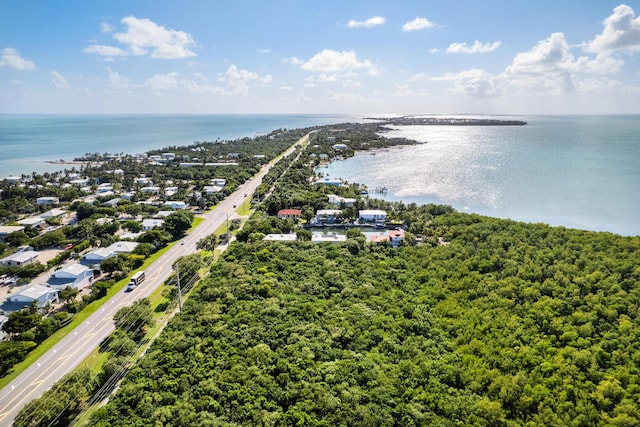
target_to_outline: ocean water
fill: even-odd
[[[640,116],[539,116],[519,118],[528,121],[527,126],[403,126],[389,129],[386,136],[401,136],[420,141],[421,145],[400,147],[371,153],[361,153],[350,159],[335,162],[320,170],[326,175],[367,185],[369,189],[386,188],[386,194],[371,194],[371,196],[408,203],[445,203],[461,211],[529,222],[538,222],[575,228],[612,232],[624,235],[640,235]]]
[[[10,175],[52,172],[72,167],[47,163],[47,161],[70,160],[88,153],[126,153],[133,154],[174,145],[188,145],[198,141],[228,140],[253,136],[260,132],[267,132],[282,128],[290,129],[348,121],[351,117],[339,115],[261,115],[0,115],[0,179]]]

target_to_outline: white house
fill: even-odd
[[[226,183],[226,179],[218,178],[214,178],[210,180],[210,184],[214,186],[217,186],[224,187]]]
[[[21,181],[21,177],[13,176],[7,176],[9,177],[5,177],[4,180],[5,181],[10,184],[15,184]]]
[[[341,243],[347,241],[347,236],[345,235],[334,233],[313,233],[311,241],[314,243]]]
[[[376,222],[382,222],[386,221],[387,213],[383,210],[360,210],[359,213],[359,219],[364,221],[371,222],[375,221]]]
[[[86,263],[97,264],[103,261],[108,258],[116,256],[121,253],[132,253],[139,244],[140,243],[135,242],[123,241],[118,241],[105,248],[100,248],[90,252],[85,255],[83,259]]]
[[[68,212],[65,210],[57,208],[53,208],[53,209],[47,211],[41,214],[40,213],[40,217],[45,219],[56,218],[62,216],[63,216]]]
[[[158,193],[160,190],[160,188],[155,186],[148,186],[140,188],[140,191],[144,193]]]
[[[336,179],[328,177],[324,177],[315,181],[315,184],[324,185],[335,186],[339,186],[343,183],[340,179]]]
[[[187,204],[183,201],[165,201],[164,204],[165,207],[169,207],[175,210],[180,209],[185,209],[187,208]]]
[[[295,241],[297,240],[297,236],[294,232],[293,234],[268,234],[262,239],[265,241]]]
[[[93,270],[85,266],[78,263],[74,263],[56,271],[52,275],[48,280],[47,285],[56,289],[62,289],[68,286],[78,289],[82,289],[88,285],[93,279]]]
[[[88,186],[90,181],[89,180],[88,178],[81,178],[77,179],[74,179],[68,182],[71,184],[80,187]]]
[[[208,186],[204,186],[203,188],[203,192],[206,194],[212,194],[217,193],[223,190],[223,187],[215,185],[212,185]]]
[[[59,204],[59,198],[57,197],[40,197],[36,199],[36,204],[41,205],[55,205]]]
[[[23,226],[37,227],[46,223],[45,219],[40,217],[28,217],[17,221],[17,223]]]
[[[140,177],[135,179],[135,184],[147,186],[145,185],[153,185],[153,183],[150,178],[144,177]]]
[[[345,150],[349,147],[345,144],[340,143],[332,145],[332,148],[337,151]]]
[[[142,227],[144,231],[148,231],[153,229],[156,228],[161,228],[164,223],[164,220],[158,219],[144,219],[142,223]]]
[[[342,212],[341,210],[331,209],[321,209],[316,211],[315,222],[320,223],[326,223],[324,222],[330,223],[334,222]]]
[[[8,302],[19,304],[23,304],[23,307],[29,307],[33,301],[37,301],[38,305],[41,307],[45,305],[49,302],[58,302],[58,290],[49,288],[41,285],[34,285],[21,292],[7,297]],[[15,311],[20,308],[15,307]]]
[[[4,242],[6,237],[11,234],[15,232],[23,231],[26,228],[23,226],[0,226],[0,242]]]
[[[30,250],[24,250],[26,251],[17,252],[4,258],[0,259],[0,265],[7,267],[20,267],[36,263],[39,255],[38,252]]]
[[[333,204],[334,205],[339,206],[344,203],[345,206],[352,206],[355,204],[356,200],[355,198],[347,198],[336,195],[330,194],[329,196],[328,194],[329,203]]]

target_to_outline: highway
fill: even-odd
[[[153,264],[145,269],[146,280],[132,292],[120,292],[115,295],[85,321],[66,336],[52,349],[0,391],[0,426],[10,426],[18,413],[28,402],[39,397],[55,383],[82,363],[104,339],[115,329],[113,321],[114,314],[123,307],[132,304],[135,300],[149,296],[172,274],[172,265],[180,257],[195,252],[197,241],[215,231],[234,215],[237,206],[253,195],[270,168],[271,164],[264,166],[253,178],[243,184],[212,210],[204,215],[205,220],[182,240],[185,244],[175,244]],[[290,147],[283,155],[287,156],[294,152],[297,145],[308,143],[309,133]]]

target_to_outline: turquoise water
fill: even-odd
[[[408,126],[393,128],[386,136],[402,136],[420,141],[424,144],[379,151],[375,155],[365,153],[344,161],[335,162],[322,171],[331,176],[367,185],[371,189],[386,187],[387,193],[378,197],[410,203],[446,203],[459,210],[497,217],[630,235],[640,235],[640,116],[592,116],[544,117],[524,117],[527,126],[501,127]]]
[[[387,187],[386,199],[420,203],[446,203],[459,210],[498,217],[640,236],[640,116],[617,116],[517,117],[528,122],[527,126],[501,127],[408,126],[391,130],[386,135],[410,137],[424,144],[380,151],[373,155],[366,153],[347,160],[333,163],[323,172],[354,182],[366,184],[370,188]],[[45,163],[46,160],[70,159],[88,153],[137,153],[173,145],[187,145],[197,141],[240,138],[281,128],[296,128],[353,121],[354,116],[330,115],[113,115],[98,116],[17,115],[0,115],[0,176],[49,172],[71,167]]]
[[[54,165],[44,162],[61,159],[69,160],[87,153],[125,153],[134,154],[173,145],[188,145],[198,141],[213,141],[245,137],[282,128],[297,128],[348,121],[349,116],[327,115],[262,115],[0,115],[0,178],[10,175],[50,172],[65,169],[59,165]]]

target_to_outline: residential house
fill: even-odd
[[[38,262],[39,253],[35,251],[31,250],[26,250],[24,251],[16,252],[4,258],[0,259],[0,264],[4,267],[21,267]]]
[[[380,222],[385,223],[387,214],[384,210],[359,210],[359,220],[366,222]]]
[[[336,179],[328,177],[324,177],[315,181],[315,184],[322,185],[336,186],[340,186],[342,183],[341,179]]]
[[[157,193],[161,190],[159,187],[153,186],[147,186],[140,188],[140,191],[144,193],[153,193],[153,194]]]
[[[297,235],[294,233],[290,234],[268,234],[262,239],[265,241],[286,241],[288,242],[297,240]]]
[[[63,216],[68,213],[66,212],[68,211],[61,209],[57,208],[53,208],[53,209],[47,211],[41,214],[40,213],[40,217],[45,219],[57,218]]]
[[[183,201],[165,201],[164,203],[164,207],[169,207],[175,210],[180,209],[185,209],[187,208],[187,204]]]
[[[330,203],[334,205],[339,206],[343,204],[346,206],[352,206],[355,204],[356,200],[355,198],[347,198],[336,195],[330,194],[329,196],[328,194],[329,203]]]
[[[142,223],[142,227],[144,231],[148,231],[156,228],[160,228],[164,225],[164,220],[160,219],[144,219]]]
[[[58,205],[59,203],[59,198],[57,197],[40,197],[36,199],[36,204],[41,205]]]
[[[15,232],[24,231],[25,227],[23,226],[0,226],[0,242],[4,242],[7,236]]]
[[[1,306],[0,307],[3,311],[8,312],[18,311],[18,310],[29,307],[35,300],[39,307],[43,307],[48,303],[58,303],[58,294],[59,290],[50,288],[40,285],[33,285],[21,292],[7,297],[6,303]]]
[[[278,211],[277,216],[278,218],[283,219],[292,219],[296,221],[300,218],[302,211],[298,209],[283,209]]]
[[[324,223],[334,223],[342,213],[342,210],[328,209],[321,209],[316,211],[316,214],[314,220],[315,223],[323,224]]]
[[[45,219],[38,216],[36,217],[30,217],[22,219],[16,222],[19,224],[26,227],[33,227],[33,228],[41,226],[45,224],[47,224],[46,223]]]
[[[62,289],[68,286],[78,289],[82,289],[90,284],[93,279],[93,270],[79,263],[74,263],[55,271],[48,280],[47,285],[55,289]]]
[[[314,243],[341,243],[347,241],[347,236],[342,234],[332,233],[313,233],[311,241]]]
[[[391,246],[396,247],[400,245],[405,239],[405,232],[402,230],[391,230],[387,233],[382,235],[374,235],[370,236],[370,241],[376,243],[389,243]]]
[[[108,258],[116,256],[122,253],[132,253],[139,244],[140,243],[135,242],[123,241],[118,241],[105,248],[99,248],[86,254],[83,258],[83,263],[91,265],[92,264],[98,264]]]

